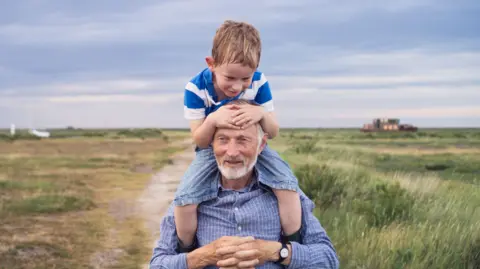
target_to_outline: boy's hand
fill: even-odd
[[[233,119],[233,115],[234,111],[231,105],[226,105],[221,107],[216,111],[214,112],[215,126],[218,128],[224,128],[241,129],[240,126],[234,124],[232,120]]]
[[[245,129],[263,119],[265,111],[262,106],[258,106],[247,104],[245,104],[240,106],[236,105],[231,106],[234,110],[233,117],[232,121],[234,125],[239,126],[243,129]]]

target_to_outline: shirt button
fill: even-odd
[[[242,227],[240,226],[238,226],[238,230],[241,231],[242,229]]]
[[[236,210],[234,211],[238,211],[239,210],[238,207],[233,208]]]

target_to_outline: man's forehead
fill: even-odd
[[[221,128],[217,129],[216,135],[223,135],[231,137],[241,137],[239,136],[254,137],[255,135],[256,127],[254,126],[250,126],[249,128],[240,130],[228,128]]]

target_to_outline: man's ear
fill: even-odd
[[[209,56],[208,55],[205,59],[206,62],[208,67],[211,70],[209,71],[213,71],[215,61],[214,63],[214,61],[213,57]]]
[[[265,147],[267,143],[268,138],[268,134],[266,133],[265,132],[262,138],[259,152],[263,151],[263,150]]]

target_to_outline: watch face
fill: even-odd
[[[282,258],[287,258],[288,256],[288,250],[287,248],[283,248],[282,250],[281,248],[280,255]]]

